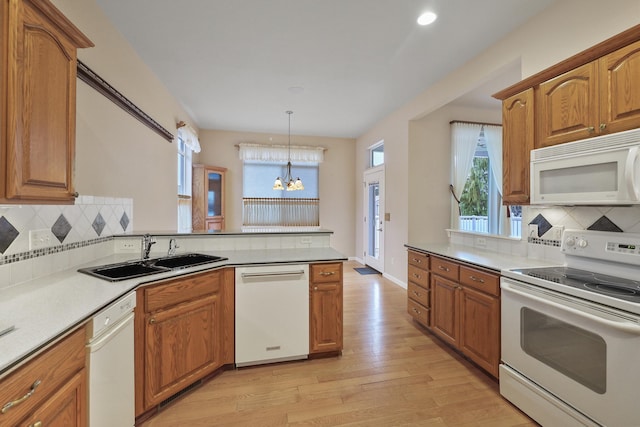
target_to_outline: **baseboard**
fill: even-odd
[[[387,279],[403,289],[407,289],[407,285],[406,283],[387,273],[383,273],[383,277]]]

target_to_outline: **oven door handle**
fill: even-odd
[[[640,326],[629,323],[616,322],[578,310],[574,308],[551,301],[551,300],[539,297],[527,292],[524,292],[515,288],[510,284],[503,281],[501,285],[502,290],[521,296],[556,308],[565,311],[569,312],[577,316],[606,325],[612,328],[629,334],[640,335]]]

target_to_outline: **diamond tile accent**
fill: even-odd
[[[127,231],[126,230],[130,222],[126,212],[123,212],[122,217],[121,217],[119,222],[122,227],[123,231]]]
[[[19,234],[18,230],[17,230],[4,216],[0,218],[0,253],[4,253],[17,237]]]
[[[606,216],[602,216],[590,226],[586,229],[591,230],[601,231],[616,232],[622,232],[624,231],[620,228],[608,218]]]
[[[552,226],[542,214],[538,214],[529,224],[537,224],[538,226],[538,237],[542,236],[548,231],[552,228]]]
[[[92,224],[93,229],[94,229],[98,236],[100,236],[105,227],[106,223],[104,219],[100,213],[98,213],[95,218]]]
[[[69,233],[72,227],[67,220],[64,215],[61,214],[55,222],[51,228],[52,233],[56,236],[60,243],[62,243]]]

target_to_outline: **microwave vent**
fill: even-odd
[[[570,157],[579,154],[584,154],[617,148],[640,145],[640,128],[630,130],[576,141],[533,150],[531,152],[531,161],[542,160],[553,158]]]

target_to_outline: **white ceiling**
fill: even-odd
[[[287,133],[287,110],[293,110],[292,134],[350,137],[358,137],[374,124],[551,4],[554,0],[183,0],[97,0],[109,18],[131,44],[140,56],[192,116],[199,128],[278,133]],[[489,94],[510,85],[513,81],[491,82],[468,95],[475,103],[490,99]],[[426,10],[433,10],[440,17],[432,26],[421,27],[416,24],[417,15]]]

